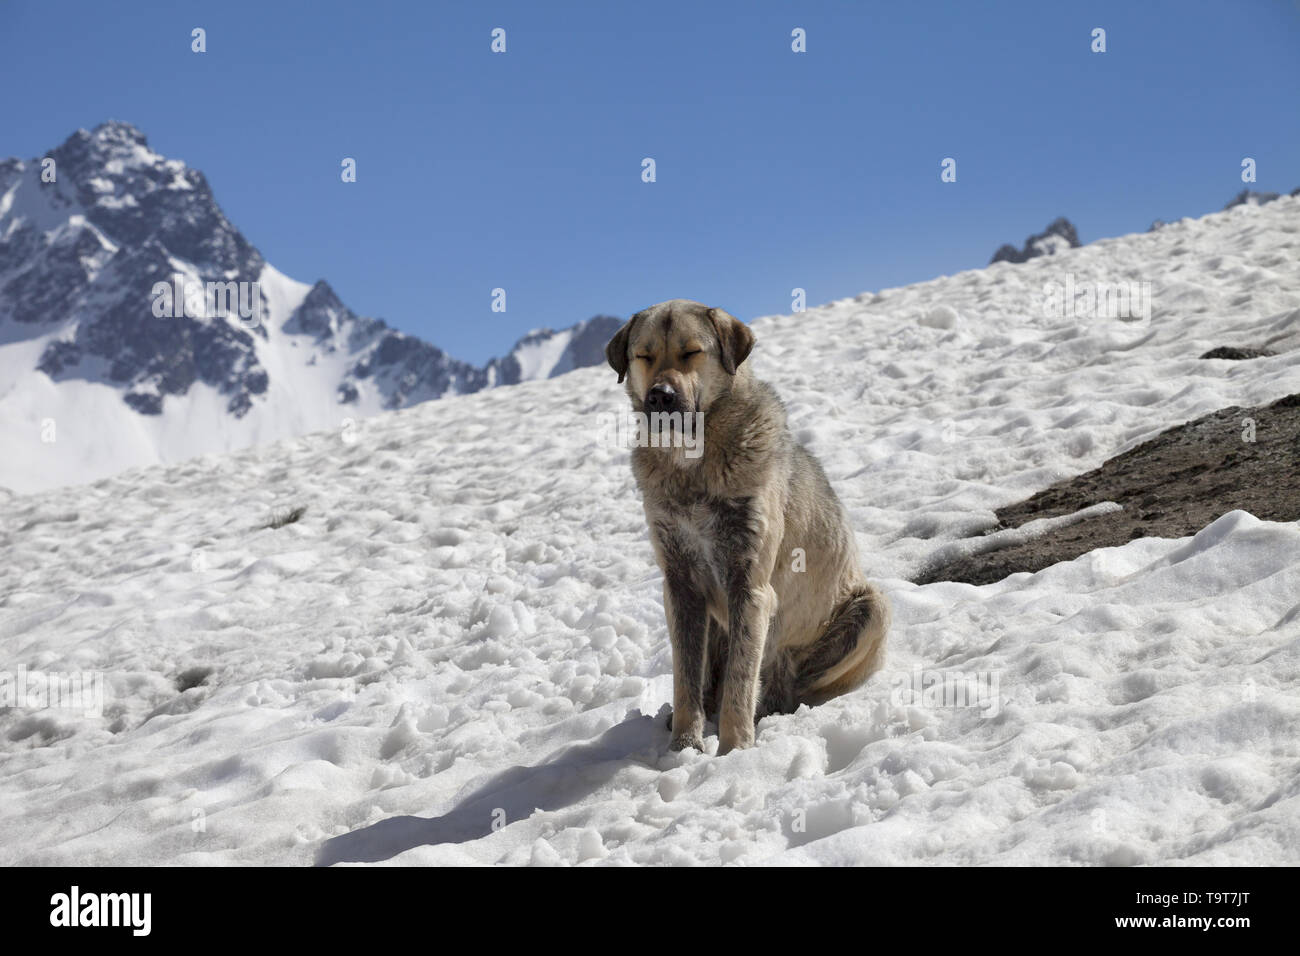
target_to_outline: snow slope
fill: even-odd
[[[786,397],[793,430],[822,459],[856,526],[866,565],[896,607],[887,668],[851,696],[760,723],[757,747],[723,757],[669,751],[658,711],[670,699],[670,660],[656,572],[624,450],[603,443],[603,417],[626,402],[607,368],[430,403],[267,447],[126,473],[91,485],[8,499],[0,510],[0,671],[89,671],[105,678],[103,714],[21,706],[0,712],[0,863],[594,863],[1295,864],[1300,848],[1300,528],[1229,512],[1189,540],[1144,539],[990,586],[906,583],[934,552],[992,524],[992,511],[1185,420],[1230,404],[1257,405],[1300,390],[1294,350],[1300,330],[1300,199],[1280,199],[1012,265],[1004,264],[756,322],[755,365]],[[1152,281],[1156,305],[1149,321],[1043,317],[1042,286],[1071,271],[1078,281]],[[1248,362],[1198,361],[1209,347],[1268,343],[1282,355]],[[268,519],[305,504],[302,519],[273,530]]]

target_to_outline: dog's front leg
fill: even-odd
[[[768,583],[753,586],[732,599],[731,634],[719,720],[719,755],[753,746],[755,712],[758,701],[761,668],[771,611],[776,602],[775,592]]]
[[[747,500],[725,513],[720,529],[726,560],[729,642],[719,720],[719,755],[753,745],[755,710],[757,706],[761,671],[770,620],[777,610],[777,596],[770,582],[776,552],[775,547],[781,536],[781,520],[759,521]],[[765,534],[759,534],[758,526],[765,528]]]
[[[690,747],[703,752],[704,704],[707,628],[707,616],[705,599],[688,569],[680,564],[670,565],[665,570],[664,600],[673,655],[674,683],[674,702],[671,749],[677,751]]]

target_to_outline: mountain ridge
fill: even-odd
[[[30,478],[0,464],[0,481],[28,489],[105,476],[122,467],[239,448],[450,395],[548,377],[604,359],[590,344],[613,333],[622,320],[601,314],[562,330],[528,333],[505,354],[480,367],[455,358],[434,344],[350,309],[324,278],[309,285],[280,274],[224,214],[202,172],[152,150],[143,131],[114,119],[76,132],[40,159],[0,159],[0,372],[11,387],[0,393],[0,437],[25,451],[34,468]],[[100,463],[37,437],[38,428],[50,421],[79,428],[89,418],[118,451]],[[129,415],[116,415],[105,403],[115,400]]]

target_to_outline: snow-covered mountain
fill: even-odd
[[[607,441],[603,422],[627,402],[608,367],[378,414],[348,434],[328,433],[6,500],[0,508],[0,676],[86,675],[103,683],[99,701],[0,705],[0,864],[273,864],[380,860],[400,864],[1293,864],[1300,859],[1300,526],[1231,510],[1179,541],[1147,536],[987,585],[911,582],[936,556],[998,524],[995,510],[1091,469],[1173,426],[1234,405],[1255,409],[1300,391],[1300,199],[1283,198],[1127,236],[754,321],[756,371],[786,399],[792,431],[822,462],[856,529],[867,572],[888,592],[895,610],[885,669],[849,696],[759,722],[756,748],[727,754],[671,753],[659,709],[671,700],[672,669],[660,585],[626,451]],[[1143,321],[1066,315],[1044,308],[1043,289],[1069,275],[1080,286],[1150,281],[1155,305]],[[1199,357],[1231,344],[1262,344],[1278,354],[1234,362]]]
[[[505,358],[490,360],[487,368],[489,385],[517,384],[521,382],[549,378],[580,368],[603,364],[605,360],[604,349],[609,340],[622,324],[623,320],[608,316],[596,316],[563,330],[542,329],[533,331],[519,340]]]
[[[0,440],[8,453],[0,460],[0,486],[25,491],[104,477],[129,466],[169,461],[286,438],[432,399],[545,377],[604,360],[591,344],[617,329],[618,319],[598,316],[561,332],[532,332],[509,353],[482,368],[457,360],[431,344],[350,311],[324,280],[310,286],[289,278],[272,267],[221,212],[202,173],[151,151],[142,132],[125,123],[107,122],[90,131],[80,130],[40,160],[0,162]]]

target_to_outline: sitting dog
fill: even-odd
[[[750,329],[725,311],[678,298],[634,314],[606,346],[606,358],[625,386],[635,412],[647,417],[650,441],[639,441],[630,454],[656,558],[664,576],[664,604],[673,653],[674,689],[671,748],[703,750],[705,714],[718,714],[719,754],[753,745],[755,720],[768,714],[792,712],[800,703],[815,705],[856,688],[882,665],[891,609],[885,597],[863,578],[854,537],[841,505],[817,460],[789,433],[784,407],[773,388],[755,378],[746,362],[755,341]],[[695,421],[702,421],[702,441],[683,441]]]

